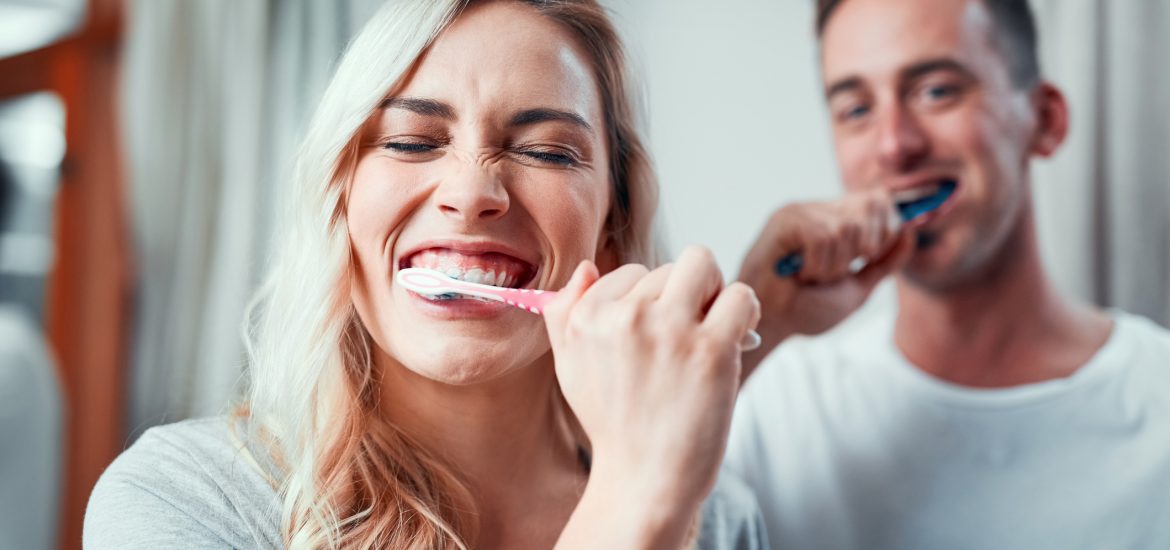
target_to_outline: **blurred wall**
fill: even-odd
[[[744,255],[771,211],[790,201],[831,197],[840,194],[817,73],[812,0],[727,0],[719,2],[692,0],[605,0],[624,35],[646,90],[649,140],[662,183],[662,222],[674,254],[689,244],[704,244],[713,250],[727,278],[733,278]]]

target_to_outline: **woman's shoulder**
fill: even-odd
[[[280,546],[279,523],[280,501],[276,489],[261,468],[226,416],[180,422],[148,430],[106,469],[93,490],[87,509],[83,536],[86,548],[227,547],[276,547]]]
[[[769,547],[762,514],[753,493],[739,478],[727,471],[721,472],[714,489],[703,505],[702,523],[700,532],[699,549],[704,550],[767,550]]]

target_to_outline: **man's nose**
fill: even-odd
[[[903,172],[912,168],[929,155],[930,149],[930,139],[913,113],[902,105],[896,104],[884,110],[879,118],[878,137],[878,152],[882,166],[887,172],[898,173]]]

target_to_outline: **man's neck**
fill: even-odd
[[[909,361],[925,372],[952,383],[976,387],[1009,387],[1069,376],[1086,363],[1107,340],[1112,328],[1112,321],[1100,311],[1064,299],[1049,281],[1041,264],[1033,227],[1028,218],[1013,238],[1016,248],[996,258],[996,265],[978,281],[960,288],[940,292],[924,288],[902,277],[898,281],[899,313],[895,330],[895,343]]]

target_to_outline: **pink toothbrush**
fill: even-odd
[[[453,299],[462,295],[484,300],[502,302],[539,315],[547,303],[556,297],[557,292],[531,289],[514,289],[461,281],[438,271],[422,268],[407,268],[399,271],[396,277],[397,282],[409,290],[436,300]]]
[[[438,271],[424,268],[406,268],[399,271],[396,277],[396,281],[410,291],[438,300],[454,299],[463,296],[490,301],[503,302],[538,315],[542,313],[546,305],[557,296],[557,292],[534,289],[514,289],[461,281]],[[741,349],[746,352],[760,347],[761,338],[756,331],[750,330],[741,343]]]

